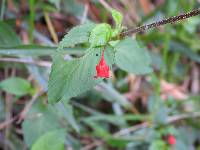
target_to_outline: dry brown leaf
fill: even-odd
[[[161,80],[161,98],[165,100],[170,96],[171,96],[176,99],[181,100],[187,99],[188,97],[188,96],[182,88],[182,86],[174,85],[176,84],[168,83],[167,81]]]

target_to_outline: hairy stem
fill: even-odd
[[[127,30],[121,33],[121,36],[124,36],[129,35],[135,33],[141,32],[149,29],[161,26],[166,24],[173,23],[186,19],[191,17],[196,16],[200,14],[200,9],[195,9],[197,10],[194,10],[190,12],[186,13],[176,16],[171,17],[166,19],[160,20],[160,21],[149,24],[134,28],[130,29]]]

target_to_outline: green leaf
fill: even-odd
[[[144,120],[149,120],[147,119],[151,117],[150,116],[144,115],[124,115],[120,116],[108,115],[97,115],[95,116],[87,117],[82,120],[85,120],[91,122],[101,121],[108,122],[115,124],[119,124],[122,119],[129,121],[133,121]]]
[[[30,147],[31,147],[33,143],[35,143],[38,138],[43,135],[49,131],[61,128],[57,115],[49,109],[50,108],[41,101],[39,101],[33,105],[31,109],[28,113],[25,120],[22,125],[23,132],[26,144]]]
[[[161,149],[166,150],[167,146],[163,140],[156,140],[152,142],[149,148],[149,150],[160,150]]]
[[[158,124],[165,124],[167,121],[167,119],[169,111],[163,102],[160,98],[152,95],[152,96],[149,97],[147,105],[148,109],[148,110],[152,115],[153,118],[152,118],[154,122],[156,122]]]
[[[38,139],[31,149],[32,150],[64,150],[65,148],[64,144],[65,142],[65,137],[66,135],[65,130],[53,130],[55,131],[50,131],[45,134]]]
[[[25,94],[31,93],[32,90],[31,85],[27,80],[17,77],[11,77],[13,78],[9,78],[0,82],[0,89],[1,89],[9,93],[20,96],[27,95]]]
[[[151,72],[152,70],[150,67],[151,61],[150,57],[146,48],[141,48],[136,41],[130,38],[126,38],[128,39],[123,40],[116,45],[115,50],[116,50],[115,57],[115,62],[121,69],[131,73],[138,74],[145,74]]]
[[[66,34],[62,40],[59,44],[59,45],[61,48],[64,47],[72,47],[76,45],[76,44],[87,43],[89,38],[90,33],[95,26],[96,25],[92,23],[88,23],[86,24],[82,24],[84,25],[77,26],[71,29],[68,33],[69,34]]]
[[[94,77],[96,74],[96,66],[98,63],[102,54],[102,48],[93,48],[89,50],[87,50],[87,54],[80,58],[72,60],[73,61],[65,61],[61,55],[60,53],[56,53],[53,59],[53,63],[48,86],[48,102],[52,104],[57,102],[61,100],[66,100],[70,99],[70,98],[81,94],[89,90],[103,80],[101,79],[95,79]],[[113,56],[114,55],[107,56],[107,53],[105,53],[105,58],[112,60],[109,62],[112,62]],[[108,48],[106,51],[113,50]],[[95,55],[98,54],[98,56]]]
[[[109,24],[103,23],[102,24],[98,24],[92,31],[89,38],[89,42],[91,45],[93,47],[106,45],[109,41],[111,37],[112,31],[111,26]]]
[[[78,19],[78,17],[82,17],[82,16],[84,12],[84,3],[80,3],[79,1],[73,0],[64,0],[63,2],[62,0],[62,5],[63,11],[67,14],[69,13],[77,17]]]
[[[118,11],[114,9],[111,10],[111,11],[113,19],[114,19],[116,27],[121,27],[123,17],[122,14]]]
[[[125,148],[130,141],[122,138],[110,137],[112,138],[109,138],[107,142],[113,147],[124,149],[125,149]]]
[[[106,62],[110,67],[110,70],[113,64],[114,64],[114,60],[115,52],[113,48],[114,47],[108,46],[105,48],[104,54]]]
[[[200,55],[197,54],[199,53],[196,53],[190,49],[190,48],[183,44],[176,41],[171,41],[170,44],[170,50],[176,52],[177,52],[184,55],[190,59],[198,63],[200,63]]]
[[[121,13],[118,11],[114,9],[112,9],[111,12],[113,18],[115,22],[115,27],[112,32],[112,37],[116,37],[117,36],[121,33],[124,28],[122,25],[122,21],[123,17]]]
[[[1,47],[0,45],[0,55],[19,56],[48,56],[54,54],[56,51],[57,47],[47,46],[31,45],[17,45],[19,46],[9,47]],[[77,47],[73,47],[75,48],[63,48],[63,54],[70,54],[77,55],[75,54],[82,55],[83,55],[85,50],[85,48]]]
[[[57,115],[58,113],[60,117],[65,118],[68,124],[70,124],[73,129],[77,132],[81,131],[80,130],[79,125],[77,123],[75,117],[74,119],[73,111],[73,107],[71,105],[66,102],[67,103],[61,102],[60,102],[55,105],[50,106],[52,107],[52,111],[56,113]]]
[[[55,5],[59,10],[60,6],[60,0],[50,0],[48,1]]]
[[[0,22],[0,46],[7,47],[20,45],[21,43],[21,42],[17,35],[16,34],[9,25],[1,21]]]
[[[86,124],[90,126],[93,130],[93,134],[98,137],[100,137],[106,140],[112,137],[112,135],[108,132],[106,127],[93,122],[87,121],[85,121]]]

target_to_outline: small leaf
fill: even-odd
[[[151,61],[150,57],[146,49],[145,48],[141,48],[136,41],[130,38],[126,38],[128,39],[123,40],[116,45],[115,50],[116,50],[115,57],[115,62],[121,69],[131,73],[138,74],[145,74],[151,72],[152,70],[150,67]]]
[[[155,150],[166,149],[167,147],[167,146],[163,140],[156,140],[152,142],[149,148],[149,150]]]
[[[59,10],[60,6],[60,0],[50,0],[48,1],[55,5]]]
[[[21,43],[21,42],[17,35],[12,29],[9,25],[1,21],[0,22],[0,46],[4,47],[8,47],[20,45]]]
[[[118,11],[114,9],[111,10],[111,11],[113,19],[114,19],[116,27],[121,27],[123,17],[122,14]]]
[[[114,19],[115,23],[115,27],[112,32],[112,36],[113,38],[117,36],[121,33],[124,28],[122,25],[122,21],[123,17],[121,13],[118,11],[114,9],[111,10],[111,11],[113,19]]]
[[[66,14],[70,14],[77,17],[82,17],[83,14],[85,9],[84,8],[84,3],[80,3],[79,1],[73,0],[62,0],[62,6],[63,10]]]
[[[69,34],[66,34],[62,40],[59,44],[59,45],[61,48],[64,47],[72,47],[76,45],[76,44],[87,43],[89,38],[90,33],[95,26],[96,25],[92,23],[88,23],[86,24],[82,24],[84,25],[77,26],[71,29],[68,33]]]
[[[61,125],[59,123],[59,119],[55,113],[48,106],[46,105],[41,101],[36,101],[38,102],[34,104],[28,113],[23,123],[22,124],[23,133],[26,144],[30,147],[35,143],[38,138],[43,135],[49,131],[59,129],[61,128]]]
[[[65,148],[64,144],[65,142],[65,137],[66,135],[65,130],[61,129],[62,130],[56,130],[47,132],[47,133],[42,136],[36,141],[31,149],[32,150],[64,150]]]
[[[112,30],[110,25],[105,23],[103,23],[98,25],[92,30],[92,31],[89,38],[89,42],[91,45],[93,47],[106,45],[110,39],[111,37]]]
[[[120,138],[112,137],[108,139],[107,142],[113,147],[118,148],[125,149],[125,148],[128,144],[128,143],[131,141],[126,139]]]
[[[31,85],[27,80],[17,77],[11,77],[13,78],[9,78],[0,82],[0,89],[1,89],[7,92],[15,95],[20,96],[27,95],[25,94],[31,93],[32,90]]]

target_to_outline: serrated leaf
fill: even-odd
[[[103,48],[93,48],[88,51],[86,55],[80,58],[72,60],[73,61],[65,61],[61,55],[60,53],[55,54],[53,61],[52,70],[50,76],[48,87],[48,99],[49,103],[55,103],[61,100],[67,100],[71,98],[89,90],[103,80],[101,79],[95,79],[94,77],[96,74],[96,66],[98,63],[100,59],[102,52]],[[115,56],[113,55],[107,56],[107,53],[104,54],[107,59],[111,59],[110,62],[111,62],[113,58],[109,58]],[[98,56],[95,55],[98,54]]]
[[[111,26],[109,24],[103,23],[98,25],[92,30],[92,31],[89,38],[89,43],[90,43],[92,47],[102,46],[107,44],[111,37],[112,31]]]
[[[87,43],[89,38],[90,33],[95,26],[96,25],[92,23],[88,23],[86,24],[80,25],[73,28],[68,32],[68,35],[67,33],[59,44],[60,47],[72,47],[76,45],[76,44]]]
[[[0,89],[1,89],[7,92],[15,95],[20,96],[27,95],[25,94],[31,93],[32,87],[31,89],[31,84],[26,80],[22,78],[16,77],[11,77],[13,78],[9,78],[4,80],[0,82]]]
[[[128,38],[121,41],[116,45],[115,50],[116,51],[115,56],[115,62],[121,69],[131,73],[138,74],[145,74],[151,72],[152,70],[150,66],[151,64],[151,60],[147,50],[145,48],[141,48],[136,41],[130,38]]]
[[[121,26],[123,17],[121,13],[118,11],[114,9],[111,10],[111,11],[113,19],[114,19],[116,27],[120,27]]]
[[[31,149],[32,150],[64,150],[65,148],[64,144],[65,142],[65,137],[66,135],[65,130],[61,129],[62,130],[58,130],[50,131],[45,134],[38,139]]]
[[[23,133],[26,144],[30,147],[31,147],[33,143],[35,143],[38,138],[43,135],[49,131],[57,129],[60,129],[61,127],[59,123],[59,121],[56,114],[55,114],[44,104],[40,101],[36,103],[35,103],[31,109],[28,113],[22,125]]]

